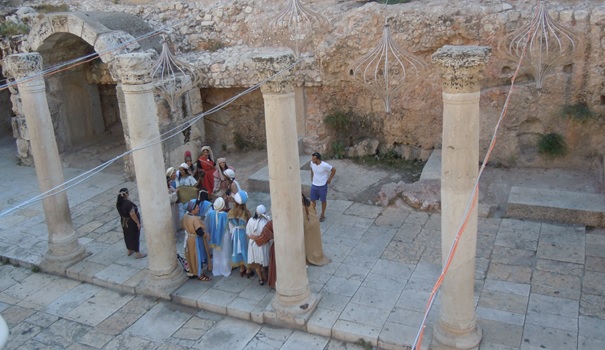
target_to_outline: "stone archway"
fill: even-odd
[[[117,55],[138,50],[159,49],[159,43],[146,39],[137,42],[137,38],[154,31],[147,23],[135,16],[122,13],[98,12],[49,13],[33,25],[27,40],[30,50],[39,52],[43,58],[44,69],[64,65],[72,66],[67,70],[60,69],[46,77],[47,95],[59,152],[72,151],[102,141],[113,140],[122,144],[121,149],[129,145],[128,131],[125,127],[125,116],[119,98],[121,93],[109,70],[109,64]],[[31,164],[31,152],[26,148],[20,147],[19,156],[24,164]],[[28,141],[24,132],[24,139],[16,142],[22,145]]]

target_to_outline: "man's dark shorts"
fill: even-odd
[[[313,201],[317,201],[318,199],[322,202],[326,202],[328,189],[328,185],[326,184],[322,186],[318,186],[312,185],[311,187],[310,196],[310,200]]]

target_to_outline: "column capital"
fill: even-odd
[[[450,93],[461,93],[476,92],[480,90],[480,81],[482,72],[489,59],[491,52],[491,48],[486,46],[454,46],[446,45],[435,52],[432,56],[432,61],[439,67],[443,83],[443,92]]]
[[[138,53],[132,53],[117,55],[110,65],[110,69],[112,77],[123,84],[134,85],[141,85],[151,83],[152,81],[151,71],[153,64],[150,54],[137,52]]]
[[[291,51],[283,51],[285,52],[256,54],[258,55],[251,58],[256,65],[256,71],[259,72],[259,80],[263,80],[273,76],[277,73],[282,71],[284,72],[272,80],[267,82],[260,87],[263,94],[270,93],[279,94],[294,93],[294,86],[292,70],[295,62],[295,57]]]
[[[32,85],[39,85],[40,81],[42,78],[41,74],[43,63],[42,56],[38,52],[34,53],[23,53],[10,55],[4,58],[3,71],[5,76],[15,79],[17,82],[30,78],[38,77],[30,82],[24,82],[23,85]]]

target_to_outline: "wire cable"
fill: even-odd
[[[199,114],[193,118],[180,124],[173,128],[137,147],[127,151],[109,160],[98,166],[56,186],[49,190],[19,204],[0,213],[0,218],[14,211],[36,202],[65,191],[89,179],[103,170],[117,160],[123,157],[131,154],[137,151],[156,145],[177,135],[198,121],[206,116],[214,113],[226,107],[239,98],[257,89],[267,82],[272,80],[281,75],[291,70],[302,61],[302,57],[289,66],[279,71],[273,75],[252,86],[240,93],[224,101],[207,111]]]
[[[521,67],[525,55],[529,40],[529,32],[528,38],[522,52],[511,80],[511,84],[500,115],[495,127],[488,149],[481,165],[471,193],[467,203],[459,226],[457,230],[441,273],[430,294],[420,327],[413,344],[412,350],[420,350],[422,345],[422,340],[428,315],[434,303],[435,298],[448,271],[458,246],[459,241],[467,226],[470,219],[470,215],[477,202],[478,196],[479,182],[497,141],[497,134],[501,124],[507,113],[510,100],[515,86],[515,82]]]
[[[185,22],[184,19],[177,22],[143,34],[130,40],[124,42],[107,48],[98,52],[95,52],[69,60],[46,68],[36,74],[20,79],[10,81],[6,79],[7,83],[0,85],[0,91],[7,89],[9,86],[13,86],[17,84],[27,82],[40,77],[46,77],[74,67],[94,60],[102,55],[115,52],[134,43],[148,39],[158,35],[164,32],[168,29],[172,29],[176,26]]]

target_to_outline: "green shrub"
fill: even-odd
[[[207,51],[211,52],[215,52],[221,49],[225,48],[225,44],[219,41],[212,40],[208,42]]]
[[[334,141],[336,142],[332,142],[331,146],[332,154],[332,158],[337,159],[341,159],[345,157],[345,148],[342,142],[338,141]]]
[[[368,155],[351,159],[354,163],[375,169],[380,169],[391,170],[396,169],[402,177],[402,180],[409,183],[415,182],[419,180],[423,169],[426,163],[421,161],[404,159],[393,149],[389,149],[376,155]]]
[[[581,102],[573,105],[567,105],[563,107],[561,112],[563,116],[573,118],[580,121],[584,121],[595,117],[590,110],[589,106],[585,102]]]
[[[245,150],[251,147],[249,143],[243,135],[237,132],[235,132],[233,137],[233,141],[235,146],[238,150]]]
[[[346,134],[351,124],[351,114],[341,111],[337,111],[333,113],[328,115],[324,118],[324,122],[327,126],[335,131],[340,134]]]
[[[0,22],[0,36],[11,36],[16,35],[25,34],[29,33],[30,28],[26,25],[21,23],[15,23],[11,21],[4,21]]]
[[[69,10],[69,5],[65,4],[58,5],[48,4],[41,4],[43,5],[34,6],[35,9],[40,13],[47,13],[64,12],[68,12]]]
[[[351,126],[351,121],[352,117],[350,112],[336,111],[324,117],[324,122],[328,129],[332,130],[335,136],[334,140],[331,144],[331,156],[336,159],[341,159],[345,157],[345,150],[346,146],[345,142],[350,134],[349,130]]]
[[[412,1],[413,0],[388,0],[388,2],[385,0],[369,0],[372,2],[376,2],[384,4],[386,1],[387,5],[399,4],[404,3],[408,3]]]
[[[549,133],[544,135],[540,136],[538,143],[538,150],[540,154],[550,157],[557,157],[564,156],[567,152],[567,145],[565,140],[563,136],[557,133]]]

